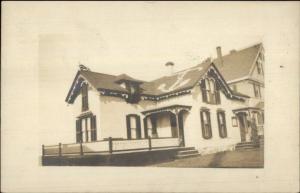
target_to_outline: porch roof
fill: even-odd
[[[232,113],[236,113],[244,111],[254,110],[259,111],[263,111],[263,109],[256,107],[245,107],[236,109],[231,110],[234,112]]]
[[[176,104],[178,105],[172,105],[159,108],[149,110],[141,112],[142,114],[147,115],[153,114],[156,113],[164,112],[168,111],[176,113],[182,110],[190,110],[192,106],[184,105],[180,105]]]

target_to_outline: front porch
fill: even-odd
[[[264,131],[264,113],[263,109],[259,108],[252,107],[248,107],[246,108],[242,108],[233,110],[236,116],[237,122],[240,129],[241,143],[253,143],[253,145],[259,145],[260,142],[263,141]]]
[[[110,138],[106,140],[85,143],[63,144],[48,146],[43,145],[42,162],[42,166],[71,166],[73,165],[90,166],[96,165],[101,166],[140,166],[174,160],[178,152],[190,148],[180,147],[179,144],[179,139],[177,138],[137,139],[133,140],[117,139]]]
[[[170,137],[174,138],[178,138],[179,142],[179,146],[185,147],[184,126],[184,121],[185,117],[190,110],[192,106],[180,105],[170,105],[172,106],[167,106],[154,109],[141,112],[145,115],[144,120],[145,135],[146,137],[150,136],[153,138]]]

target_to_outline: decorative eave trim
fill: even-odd
[[[72,90],[74,87],[77,79],[80,73],[80,71],[77,71],[77,72],[71,86],[65,99],[66,102],[69,103],[69,99],[72,92]]]
[[[234,114],[235,113],[241,111],[247,111],[252,110],[265,111],[263,109],[255,107],[243,107],[245,108],[234,109],[232,110]]]
[[[127,99],[129,95],[130,94],[123,92],[114,90],[99,88],[97,90],[99,91],[100,95],[105,96],[110,96],[122,98]]]
[[[97,90],[84,76],[80,74],[80,71],[78,71],[75,77],[71,87],[65,100],[68,104],[71,104],[75,101],[71,99],[75,93],[76,85],[80,83],[80,87],[85,83],[92,87],[92,89]]]
[[[213,70],[215,74],[216,74],[218,79],[222,81],[221,82],[225,88],[225,92],[227,93],[224,93],[226,97],[232,99],[236,100],[245,101],[245,97],[240,96],[236,94],[234,94],[228,85],[223,77],[214,64],[215,63],[211,63],[211,64],[204,75],[199,79],[197,83],[200,84],[200,81],[208,77],[208,73],[212,70]]]
[[[262,43],[260,43],[260,45],[258,46],[260,46],[257,54],[254,61],[253,62],[252,66],[251,67],[248,75],[251,76],[252,75],[256,65],[256,62],[258,58],[260,53],[263,52],[264,54],[264,49]]]
[[[193,106],[181,105],[169,105],[171,106],[167,106],[153,109],[141,112],[143,115],[147,116],[153,114],[164,112],[178,113],[183,110],[189,111],[192,107]]]
[[[142,97],[140,97],[144,100],[160,101],[161,100],[170,98],[179,96],[191,93],[192,87],[189,87],[187,88],[173,92],[168,93],[160,95],[153,95],[141,94]]]

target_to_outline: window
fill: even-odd
[[[261,96],[260,85],[256,84],[253,84],[254,92],[254,96],[260,98]]]
[[[89,116],[82,117],[77,120],[76,121],[76,142],[78,143],[83,142],[96,141],[97,139],[96,119],[96,116],[91,115],[87,115]]]
[[[237,127],[238,125],[237,118],[236,117],[232,117],[232,125],[233,127]]]
[[[256,123],[259,125],[263,125],[263,120],[262,113],[256,112],[255,112],[254,116],[255,114]]]
[[[220,91],[219,85],[214,81],[216,80],[209,78],[205,78],[207,79],[203,79],[200,83],[201,90],[202,92],[202,96],[203,102],[205,102],[211,104],[220,104],[220,94],[219,89]]]
[[[85,111],[87,111],[89,109],[88,106],[88,86],[87,84],[83,84],[82,87],[81,91],[82,93],[82,112]]]
[[[222,138],[226,138],[227,136],[226,121],[225,116],[225,112],[223,111],[219,111],[218,113],[217,111],[217,115],[219,130],[219,136]]]
[[[260,53],[258,58],[256,62],[257,72],[259,74],[263,74],[263,67],[264,55],[261,53]]]
[[[258,74],[259,74],[263,73],[261,71],[261,63],[260,65],[259,61],[256,62],[257,70]]]
[[[205,109],[200,111],[201,124],[202,130],[202,135],[204,139],[208,139],[212,138],[212,132],[211,127],[210,114],[209,110]]]
[[[126,117],[127,133],[127,138],[130,139],[140,139],[141,137],[141,128],[140,117],[138,115],[132,114],[131,115],[127,115]]]

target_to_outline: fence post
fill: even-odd
[[[63,156],[62,155],[61,143],[59,143],[59,157]]]
[[[83,149],[82,142],[80,142],[80,155],[83,156]]]
[[[45,156],[45,147],[43,143],[42,146],[42,156]]]
[[[149,150],[153,149],[152,148],[151,136],[148,137]]]
[[[112,154],[113,150],[113,148],[112,137],[107,138],[109,139],[109,153]]]

